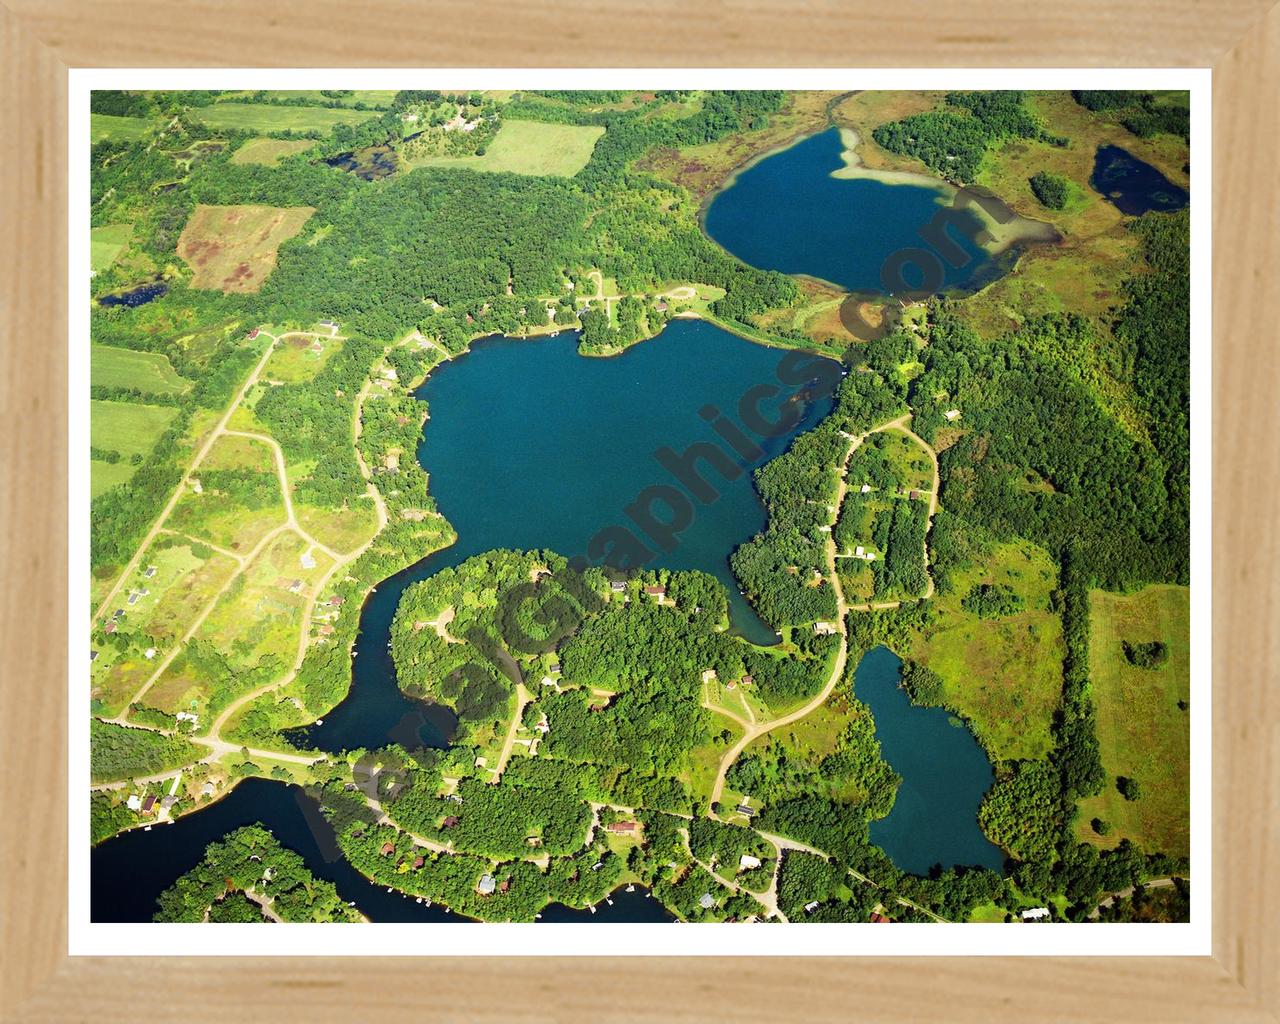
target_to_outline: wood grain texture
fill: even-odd
[[[1277,183],[1280,165],[1280,8],[1275,9],[1214,67],[1214,547],[1214,650],[1219,670],[1214,677],[1215,954],[1222,966],[1276,1013],[1280,1003],[1280,731],[1277,556],[1280,552],[1280,520],[1275,512],[1280,476],[1280,446],[1274,441],[1280,424],[1280,364],[1275,357],[1275,326],[1280,320],[1280,295],[1273,281],[1280,262],[1280,213]]]
[[[662,1022],[890,1019],[909,1021],[1276,1021],[1280,1004],[1280,703],[1277,640],[1277,500],[1280,367],[1272,351],[1280,303],[1272,278],[1280,257],[1277,199],[1280,14],[1260,2],[1168,0],[1135,7],[1101,2],[1032,5],[899,3],[891,21],[878,3],[719,3],[697,10],[670,1],[616,7],[560,2],[497,17],[483,4],[432,6],[384,0],[371,4],[157,0],[144,10],[116,0],[99,4],[14,0],[0,10],[0,115],[8,148],[0,211],[9,256],[0,278],[0,679],[0,761],[6,773],[0,787],[0,1013],[12,1021],[352,1020],[392,1014],[477,1024],[576,1020]],[[1215,65],[1214,329],[1215,957],[1190,959],[700,960],[180,960],[165,962],[66,958],[66,708],[65,75],[66,66],[272,66],[290,62],[315,66],[583,66],[1004,66]]]
[[[0,1006],[41,985],[66,949],[66,671],[67,488],[66,367],[66,72],[61,58],[20,26],[10,12],[0,7],[0,135],[16,158],[4,169],[0,232],[8,249],[0,273],[0,637],[0,841],[0,970]],[[29,799],[34,788],[42,798]]]
[[[784,3],[765,0],[723,0],[692,5],[675,0],[611,3],[571,0],[519,5],[491,0],[422,3],[411,0],[273,0],[153,0],[142,7],[125,0],[5,0],[28,28],[71,66],[147,66],[524,67],[953,66],[1209,66],[1270,8],[1272,0],[1153,0],[1137,5],[1106,0],[1075,0],[1071,3],[940,3],[935,0],[901,0],[893,5],[829,0]]]

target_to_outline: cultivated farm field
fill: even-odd
[[[90,269],[96,272],[104,270],[111,266],[129,242],[132,234],[132,225],[127,223],[101,226],[91,230],[90,239]]]
[[[146,119],[94,113],[90,117],[91,139],[95,144],[106,139],[125,141],[135,141],[144,137],[151,130],[152,124]]]
[[[198,205],[191,215],[178,241],[177,252],[195,271],[191,287],[221,290],[225,293],[257,291],[275,266],[278,245],[296,235],[315,210],[311,207],[282,208],[252,205],[230,206],[212,206]]]
[[[305,131],[328,131],[338,124],[354,124],[378,116],[376,109],[363,111],[345,108],[312,107],[230,102],[222,102],[193,110],[191,115],[210,128],[266,132]]]
[[[147,455],[177,413],[177,408],[147,405],[138,403],[94,400],[91,404],[90,434],[92,447],[119,452],[122,456]]]
[[[163,353],[143,352],[106,345],[92,344],[90,348],[91,384],[106,387],[132,388],[150,394],[173,394],[185,392],[191,384],[177,373]]]
[[[234,164],[258,164],[273,166],[288,156],[305,151],[315,145],[314,141],[305,139],[299,140],[284,140],[263,137],[251,139],[239,146],[229,160]]]
[[[91,462],[91,498],[131,479],[136,468],[131,461],[133,456],[146,457],[179,410],[174,407],[154,406],[137,403],[91,400],[90,424],[91,446],[96,449],[119,453],[119,461],[109,462],[96,459]]]
[[[530,121],[506,120],[483,155],[457,157],[443,156],[428,156],[413,160],[410,166],[459,167],[483,171],[508,172],[529,175],[570,177],[583,168],[590,158],[597,141],[604,131],[603,127],[567,125]]]

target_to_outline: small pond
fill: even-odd
[[[125,291],[103,296],[98,299],[99,305],[108,307],[115,306],[136,307],[149,302],[166,294],[169,286],[163,281],[155,281],[140,285]]]
[[[398,167],[398,158],[396,152],[390,146],[382,145],[342,153],[325,161],[329,166],[336,167],[349,172],[366,181],[381,179],[394,173]]]
[[[1158,169],[1140,160],[1122,148],[1111,145],[1103,145],[1097,149],[1090,186],[1111,202],[1124,214],[1138,216],[1150,211],[1170,211],[1186,207],[1189,200],[1188,192],[1168,180]]]
[[[870,825],[870,837],[901,870],[925,876],[933,866],[979,865],[1000,872],[1004,858],[1002,852],[985,837],[977,822],[978,807],[993,781],[993,770],[984,752],[965,725],[946,710],[913,705],[900,683],[901,660],[883,645],[868,652],[855,669],[854,695],[871,708],[883,757],[903,779],[891,813]]]

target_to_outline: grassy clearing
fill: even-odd
[[[148,703],[167,711],[190,707],[193,700],[199,708],[220,708],[255,681],[248,675],[256,669],[267,669],[267,675],[284,672],[296,654],[306,600],[333,562],[321,552],[314,552],[315,566],[303,569],[300,558],[310,545],[291,532],[280,534],[224,592],[194,638],[202,649],[215,652],[217,660],[191,657],[189,650],[178,656],[148,696]],[[290,589],[294,580],[303,581],[297,592]]]
[[[106,139],[121,141],[135,141],[145,137],[152,128],[152,124],[146,119],[91,113],[90,127],[92,143],[97,143]]]
[[[90,255],[91,271],[100,272],[110,267],[129,243],[132,233],[132,224],[114,224],[92,228],[90,234]]]
[[[281,336],[281,342],[264,368],[263,379],[291,383],[309,380],[318,374],[327,362],[342,346],[342,340],[328,337],[318,337],[301,333],[289,333]]]
[[[169,525],[176,531],[205,540],[239,553],[247,553],[271,529],[285,522],[286,516],[272,452],[264,443],[245,438],[224,436],[217,440],[194,477],[202,482],[200,493],[189,487],[173,510]]]
[[[1060,617],[1049,610],[1049,597],[1058,580],[1055,566],[1045,551],[1027,542],[998,545],[982,562],[953,573],[950,592],[935,597],[939,620],[948,624],[945,628],[927,630],[912,643],[908,656],[938,673],[943,679],[946,703],[969,719],[973,731],[993,759],[1041,758],[1051,751],[1051,722],[1061,697],[1063,648]],[[1023,598],[1026,607],[1019,613],[985,620],[963,608],[961,602],[974,586],[982,583],[1007,585]]]
[[[237,149],[230,159],[232,164],[257,164],[273,166],[286,157],[308,150],[316,144],[313,140],[284,140],[269,138],[255,138],[247,141]]]
[[[410,167],[459,167],[485,171],[506,172],[538,176],[573,176],[586,165],[604,128],[597,126],[566,125],[529,121],[509,120],[504,122],[483,156],[450,157],[446,156],[426,156],[410,162]]]
[[[377,513],[371,500],[362,498],[346,508],[339,509],[314,507],[295,503],[295,514],[301,526],[313,537],[330,548],[342,553],[354,551],[374,535],[378,527]]]
[[[98,460],[91,460],[91,499],[129,480],[137,468],[126,462],[109,463]]]
[[[338,124],[355,124],[380,115],[376,110],[361,111],[343,108],[314,107],[230,102],[223,102],[192,110],[192,116],[210,128],[265,132],[304,131],[328,131]]]
[[[127,458],[134,455],[147,456],[177,413],[174,407],[152,406],[137,403],[93,400],[91,404],[91,444],[94,448],[117,452]]]
[[[177,252],[195,271],[190,286],[232,292],[256,292],[275,267],[279,244],[297,235],[314,211],[312,207],[281,208],[251,205],[233,206],[210,206],[198,205],[192,214],[178,240]]]
[[[121,631],[129,634],[135,629],[155,641],[172,642],[180,636],[234,571],[235,563],[228,557],[186,539],[162,534],[152,545],[140,563],[141,567],[154,566],[157,572],[147,580],[140,576],[130,587],[144,587],[150,592],[131,607]]]
[[[185,392],[192,385],[174,370],[167,356],[162,353],[144,352],[91,343],[90,350],[91,384],[109,387],[133,388],[148,394],[172,394]]]
[[[1093,591],[1090,596],[1090,671],[1102,759],[1109,781],[1103,794],[1080,802],[1078,828],[1082,839],[1110,847],[1125,837],[1146,848],[1180,856],[1189,854],[1189,714],[1177,705],[1190,699],[1190,614],[1188,588],[1158,584],[1129,595]],[[1159,639],[1169,647],[1168,661],[1154,669],[1142,669],[1128,663],[1121,642],[1140,643]],[[1137,801],[1125,801],[1114,785],[1118,775],[1137,779],[1143,793]],[[1099,837],[1089,824],[1097,816],[1114,825],[1108,837]]]

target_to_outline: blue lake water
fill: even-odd
[[[844,144],[838,129],[832,128],[765,158],[740,173],[732,185],[715,196],[705,212],[704,227],[709,236],[734,255],[753,266],[823,279],[855,292],[896,293],[903,289],[885,284],[882,273],[893,254],[922,248],[942,273],[938,291],[967,287],[1001,274],[1009,260],[994,257],[971,240],[983,227],[974,213],[958,210],[958,222],[970,226],[966,231],[951,229],[947,235],[964,253],[962,266],[954,266],[919,235],[942,209],[944,190],[924,184],[888,184],[869,178],[833,178],[830,173],[842,168]],[[921,286],[920,261],[914,261],[901,277],[912,289]]]
[[[777,639],[738,592],[727,562],[730,552],[765,526],[765,511],[755,491],[750,471],[784,451],[796,435],[816,425],[833,407],[829,396],[803,396],[811,366],[838,373],[832,361],[755,345],[702,320],[675,320],[658,336],[609,359],[580,357],[575,331],[532,341],[498,337],[477,341],[470,352],[435,369],[418,392],[431,411],[418,454],[439,507],[458,533],[457,542],[380,585],[363,608],[350,696],[317,725],[293,731],[294,743],[332,751],[387,745],[392,733],[430,745],[443,745],[454,722],[446,709],[429,707],[404,696],[398,688],[388,644],[391,621],[405,587],[469,557],[495,548],[546,549],[600,563],[589,545],[601,529],[626,526],[655,553],[649,566],[702,570],[717,576],[729,590],[733,628],[755,643],[770,644]],[[689,493],[655,457],[664,446],[680,454],[699,442],[718,443],[717,435],[700,413],[708,404],[723,411],[759,445],[759,456],[734,459],[743,473],[728,481],[704,461],[696,468],[720,495],[708,504],[691,500],[694,520],[676,536],[675,550],[661,551],[624,511],[650,486],[672,486]],[[769,438],[744,426],[738,410],[742,397],[758,386],[775,392],[759,406],[765,418],[776,420],[784,403],[799,416],[793,426]],[[778,369],[783,362],[801,367],[782,383]],[[657,519],[669,518],[665,505],[653,502]]]
[[[933,866],[980,865],[1000,872],[1004,859],[1001,850],[987,840],[977,824],[977,810],[994,777],[987,756],[967,728],[944,709],[914,706],[900,684],[901,660],[882,645],[865,654],[855,672],[854,695],[871,708],[883,757],[903,779],[891,813],[870,825],[870,838],[904,871],[925,875]]]
[[[1098,148],[1090,184],[1093,189],[1113,203],[1122,213],[1135,216],[1151,211],[1169,211],[1184,208],[1190,200],[1187,191],[1172,183],[1156,168],[1138,159],[1120,147],[1105,145]]]
[[[339,894],[375,923],[472,923],[470,919],[371,882],[340,856],[331,828],[320,813],[318,804],[296,786],[257,778],[244,779],[231,793],[198,812],[184,816],[172,824],[153,826],[149,833],[139,828],[112,838],[91,850],[91,921],[109,923],[147,922],[152,919],[159,895],[179,877],[202,860],[207,846],[237,828],[257,822],[267,827],[284,846],[298,853],[314,875],[333,882]],[[595,912],[553,904],[544,909],[542,920],[549,922],[579,921],[650,922],[673,920],[669,912],[638,887],[631,892],[617,890]]]
[[[382,922],[429,922],[465,920],[438,907],[429,907],[371,882],[338,854],[332,831],[315,802],[296,786],[250,777],[240,782],[232,792],[204,809],[146,832],[140,829],[121,834],[95,847],[91,853],[91,920],[98,922],[126,922],[151,921],[158,896],[180,876],[202,860],[207,846],[234,829],[257,822],[267,827],[284,846],[299,853],[315,875],[333,882],[343,900],[352,901],[370,920]]]
[[[103,296],[97,300],[99,305],[108,307],[115,306],[136,307],[151,301],[166,294],[169,286],[163,280],[144,284],[123,292]]]

